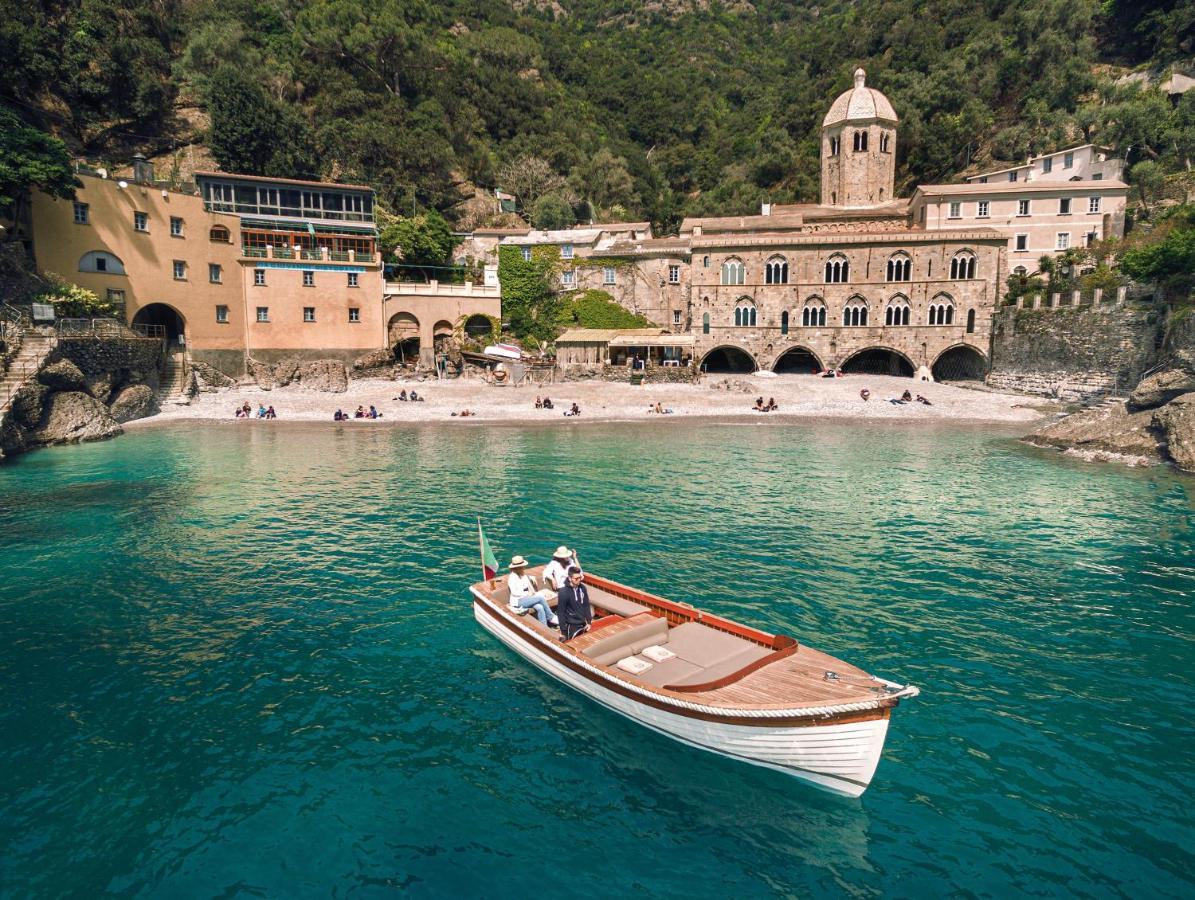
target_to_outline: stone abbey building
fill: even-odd
[[[1008,274],[1016,268],[1035,270],[1038,257],[1123,231],[1126,186],[1118,180],[1119,168],[1108,169],[1114,178],[1058,178],[1074,154],[1059,152],[1055,177],[1033,180],[1034,162],[1014,170],[1020,177],[992,183],[920,186],[910,200],[893,196],[899,119],[887,97],[867,84],[860,68],[853,87],[836,99],[822,122],[820,204],[765,205],[759,215],[685,219],[677,237],[655,238],[641,224],[579,227],[566,232],[529,232],[501,237],[500,245],[556,244],[573,264],[561,274],[561,290],[595,287],[608,291],[621,304],[675,334],[692,335],[691,351],[682,351],[676,341],[643,339],[642,351],[654,359],[687,352],[708,371],[811,371],[829,368],[908,375],[927,370],[940,378],[979,378],[988,368],[992,319]],[[614,364],[627,353],[606,356]]]

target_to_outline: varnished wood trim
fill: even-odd
[[[506,629],[530,646],[533,652],[552,656],[555,660],[593,683],[638,703],[665,711],[678,716],[723,724],[765,728],[796,726],[838,725],[889,718],[891,707],[896,705],[896,700],[879,700],[880,708],[847,713],[834,713],[778,718],[760,718],[722,714],[714,714],[678,707],[656,697],[642,695],[631,690],[615,678],[594,673],[576,661],[572,650],[562,644],[543,647],[529,640],[529,632],[489,602],[474,597],[474,603]]]

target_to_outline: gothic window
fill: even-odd
[[[844,309],[843,314],[843,326],[854,327],[866,326],[868,323],[868,310],[866,302],[863,298],[857,296],[851,298]]]
[[[788,284],[788,262],[782,257],[773,257],[765,264],[765,283],[770,285],[773,284]]]
[[[806,300],[802,313],[802,327],[821,327],[826,325],[826,308],[824,303],[819,297],[812,297]]]
[[[840,145],[840,137],[831,137],[829,140],[829,157],[835,157],[839,155]]]
[[[849,262],[842,254],[835,254],[825,263],[825,283],[847,283],[849,280]]]
[[[880,138],[880,151],[886,153],[890,152],[890,134],[886,132],[882,132]]]
[[[889,301],[885,311],[885,326],[900,326],[909,324],[911,311],[907,298],[898,294]]]
[[[976,257],[968,251],[964,251],[955,255],[951,261],[951,280],[965,280],[975,278],[976,272]]]
[[[710,334],[710,314],[707,312],[703,314],[702,327],[703,334]]]
[[[741,298],[738,303],[735,310],[734,322],[737,327],[751,327],[757,325],[757,311],[753,302],[748,298]]]
[[[789,332],[789,312],[786,310],[781,313],[781,334],[786,336]]]
[[[975,309],[969,309],[968,311],[966,323],[966,333],[974,333],[975,325]]]
[[[929,307],[929,313],[928,324],[932,326],[948,325],[953,324],[954,312],[954,301],[947,295],[939,295],[934,298]]]
[[[911,260],[905,253],[896,253],[887,261],[887,267],[886,280],[890,282],[907,281],[911,280]]]
[[[865,131],[855,131],[853,137],[853,146],[855,152],[865,152],[868,148],[868,133]]]
[[[745,276],[745,266],[740,260],[734,259],[729,259],[721,265],[721,284],[726,285],[740,285],[744,284]]]

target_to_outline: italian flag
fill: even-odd
[[[492,551],[488,541],[481,526],[480,520],[478,517],[478,529],[480,553],[483,571],[483,580],[491,580],[496,578],[498,569],[498,562]]]

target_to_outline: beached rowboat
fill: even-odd
[[[880,758],[893,706],[920,693],[917,687],[889,682],[785,636],[774,635],[586,573],[595,618],[591,631],[564,644],[557,632],[510,608],[505,577],[472,584],[475,618],[487,631],[548,674],[608,708],[679,741],[749,763],[776,769],[836,793],[857,797],[867,788]],[[528,574],[540,576],[542,569],[529,569]]]

